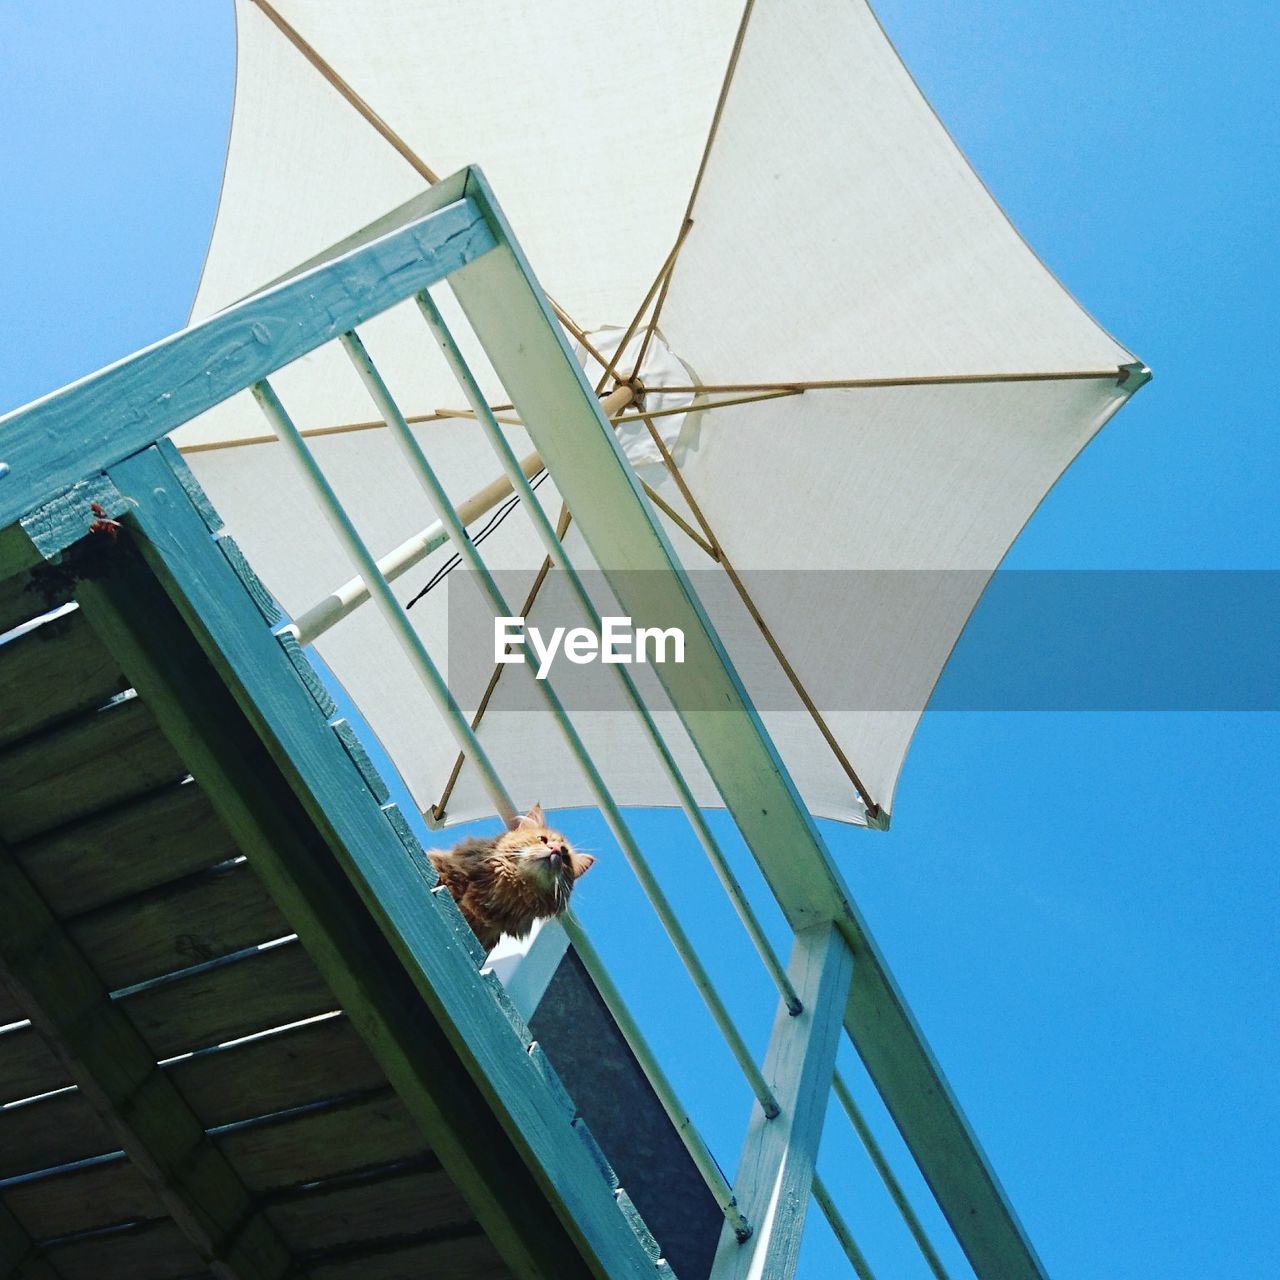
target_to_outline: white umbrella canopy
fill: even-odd
[[[1142,378],[1123,376],[1135,358],[1094,324],[1021,240],[933,115],[865,4],[708,3],[474,6],[405,0],[237,0],[239,71],[223,195],[194,314],[198,319],[253,291],[414,196],[432,175],[482,165],[542,282],[579,336],[607,357],[629,331],[621,374],[641,347],[645,408],[674,454],[678,477],[635,418],[621,442],[642,477],[683,523],[661,517],[710,610],[811,813],[883,825],[911,735],[940,671],[990,574],[1054,481]],[[177,441],[267,584],[295,617],[354,573],[247,395],[185,427]],[[387,551],[434,519],[383,429],[350,430],[377,416],[342,354],[324,350],[274,380],[290,410],[374,551]],[[491,812],[491,803],[468,765],[453,779],[457,751],[375,611],[362,609],[321,638],[318,648],[386,746],[418,801],[456,822]],[[366,327],[365,340],[392,387],[455,502],[497,474],[476,423],[432,414],[463,399],[416,315],[399,308]],[[559,806],[592,803],[587,786],[530,698],[526,669],[506,667],[487,707],[479,733],[524,799]],[[671,788],[622,702],[594,684],[577,722],[620,804],[670,805]],[[543,557],[532,531],[516,512],[483,545],[518,604]],[[448,654],[447,598],[470,590],[455,574],[411,611],[434,653]],[[657,717],[701,804],[718,798],[670,710]],[[581,621],[549,586],[529,618]],[[432,577],[446,550],[401,580],[410,596]],[[487,394],[504,397],[474,345],[465,348]],[[698,541],[712,542],[745,587],[747,603]],[[553,520],[560,506],[550,481],[538,490]],[[454,670],[486,665],[455,652]],[[491,632],[466,643],[490,652]]]

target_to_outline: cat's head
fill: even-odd
[[[577,852],[562,834],[546,826],[542,805],[536,804],[527,814],[519,815],[509,824],[509,828],[497,841],[496,850],[516,861],[520,873],[547,887],[555,887],[567,895],[574,882],[588,871],[595,861],[593,855]]]

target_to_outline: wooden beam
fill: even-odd
[[[93,964],[95,970],[111,991],[125,988],[178,971],[190,965],[236,954],[286,936],[291,930],[249,866],[235,861],[208,868],[68,922],[67,932]]]
[[[119,702],[0,751],[0,792],[5,798],[0,810],[0,836],[14,844],[42,836],[63,824],[85,819],[176,781],[185,774],[185,768],[159,730],[148,708],[135,698]]]
[[[40,1257],[32,1239],[4,1204],[0,1202],[0,1280],[60,1280],[59,1274],[48,1260]]]
[[[0,1146],[0,1181],[32,1173],[43,1173],[66,1164],[109,1155],[119,1149],[119,1141],[85,1094],[71,1085],[49,1096],[0,1112],[0,1132],[4,1133]],[[63,1068],[70,1084],[70,1071]]]
[[[34,1097],[72,1083],[61,1061],[32,1026],[6,1032],[0,1040],[0,1105]]]
[[[472,170],[466,192],[490,220],[499,248],[452,275],[450,284],[618,600],[639,625],[679,626],[686,636],[686,661],[654,666],[725,803],[768,880],[794,932],[834,919],[852,949],[860,972],[846,1011],[845,1026],[975,1270],[983,1280],[1043,1280],[1044,1271],[935,1061],[807,810],[621,451],[482,175]]]
[[[14,855],[60,919],[94,910],[235,857],[239,852],[194,779],[166,784],[133,800],[70,824],[14,848]],[[128,858],[119,857],[119,850],[128,850]]]
[[[47,1240],[126,1223],[167,1218],[167,1214],[151,1186],[122,1153],[86,1163],[81,1168],[55,1172],[6,1186],[1,1193],[8,1208],[34,1240]],[[9,1274],[0,1266],[0,1278]]]
[[[135,540],[147,563],[127,553],[111,578],[82,585],[82,605],[189,765],[432,1145],[516,1275],[652,1280],[656,1267],[620,1212],[608,1184],[572,1125],[573,1111],[511,1020],[518,1017],[477,974],[481,957],[449,894],[429,892],[435,878],[416,843],[410,849],[275,637],[187,489],[192,482],[175,451],[151,449],[111,469],[112,478],[130,502],[121,551]]]
[[[456,175],[427,194],[436,211],[353,252],[288,281],[72,386],[0,418],[0,434],[10,472],[0,486],[0,529],[80,479],[145,447],[208,408],[433,283],[495,246],[488,225],[461,192],[466,175]]]
[[[255,1193],[262,1196],[329,1182],[368,1169],[410,1160],[422,1160],[437,1167],[432,1155],[424,1152],[424,1137],[398,1096],[385,1085],[371,1093],[299,1110],[296,1114],[243,1125],[231,1124],[213,1136]]]
[[[22,573],[40,563],[40,555],[20,528],[11,524],[6,528],[0,528],[0,583]],[[7,630],[4,614],[0,612],[0,632]]]
[[[199,1255],[171,1220],[163,1218],[112,1228],[85,1236],[49,1242],[46,1255],[68,1280],[97,1280],[101,1277],[127,1277],[131,1280],[182,1277],[186,1280],[207,1280],[211,1273],[202,1267]]]
[[[794,1017],[780,1001],[763,1069],[781,1107],[780,1115],[770,1120],[755,1106],[733,1186],[741,1206],[755,1228],[751,1237],[741,1243],[727,1225],[722,1232],[712,1274],[713,1280],[789,1280],[795,1271],[819,1142],[828,1101],[854,962],[845,940],[834,924],[816,925],[797,934],[788,970],[804,1009]]]
[[[120,1145],[155,1188],[172,1217],[215,1273],[226,1280],[277,1280],[290,1272],[294,1261],[268,1220],[255,1209],[249,1194],[130,1023],[112,1003],[105,987],[4,846],[0,843],[0,963],[7,981],[21,992],[33,1023],[61,1058],[82,1093],[107,1124]]]

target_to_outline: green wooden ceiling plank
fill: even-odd
[[[59,1273],[49,1260],[40,1256],[32,1239],[4,1204],[0,1202],[0,1280],[61,1280]]]
[[[125,691],[128,683],[77,610],[34,628],[30,632],[6,643],[0,665],[0,747],[97,708]]]
[[[0,583],[24,573],[40,562],[41,557],[29,538],[18,524],[11,524],[6,528],[0,529]],[[7,629],[4,625],[5,615],[0,612],[0,631]]]

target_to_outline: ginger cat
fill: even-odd
[[[558,915],[566,909],[574,883],[594,864],[594,856],[575,851],[564,836],[546,826],[542,805],[536,804],[527,814],[516,817],[509,830],[491,838],[467,838],[448,851],[432,850],[426,853],[486,952],[491,951],[503,933],[519,939],[527,936],[535,920]]]

